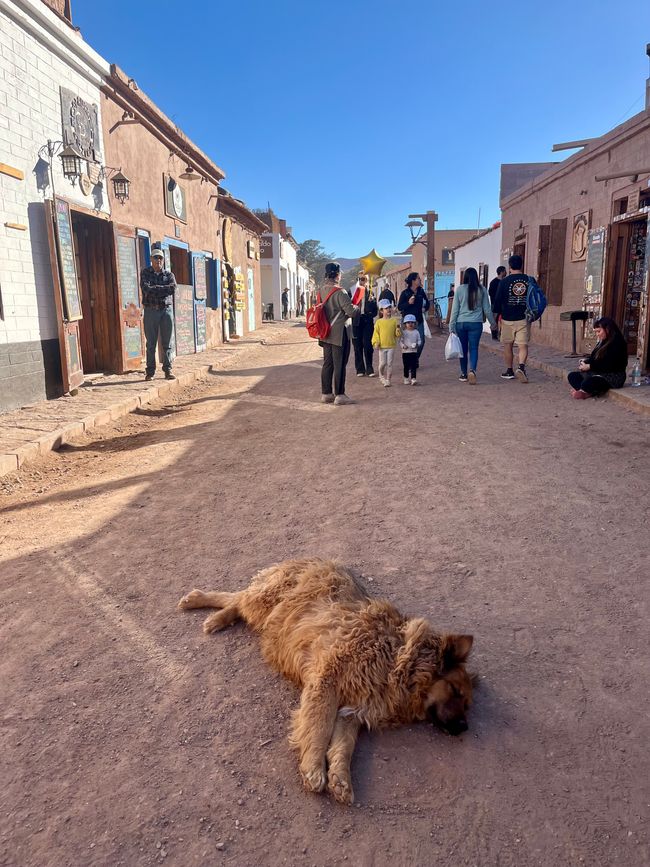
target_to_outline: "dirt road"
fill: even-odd
[[[483,353],[478,387],[457,383],[457,368],[442,361],[442,344],[433,340],[424,353],[421,386],[382,388],[376,379],[350,382],[356,406],[335,407],[318,404],[319,350],[295,327],[278,344],[253,351],[245,369],[227,370],[47,458],[4,487],[0,526],[2,748],[0,759],[0,865],[52,867],[96,865],[420,865],[641,865],[649,863],[650,775],[648,697],[648,421],[608,402],[571,402],[563,386],[532,371],[529,386],[499,380],[496,358]],[[352,767],[358,804],[348,809],[302,791],[286,737],[288,715],[297,703],[296,691],[262,665],[256,638],[240,625],[209,638],[201,633],[202,612],[177,612],[177,598],[193,587],[241,588],[258,568],[296,554],[334,557],[357,570],[408,613],[427,616],[440,628],[474,633],[473,665],[482,677],[467,734],[455,740],[425,725],[361,737]]]

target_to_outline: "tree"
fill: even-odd
[[[335,255],[325,251],[320,241],[313,239],[308,239],[301,243],[298,248],[298,258],[308,269],[312,273],[317,284],[322,283],[325,273],[325,265],[335,260]]]

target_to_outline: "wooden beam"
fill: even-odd
[[[604,175],[595,176],[595,181],[604,181],[628,177],[637,179],[639,175],[650,174],[650,168],[645,168],[623,171]]]
[[[24,180],[24,172],[21,170],[3,163],[0,163],[0,173],[10,176],[19,180]]]
[[[594,140],[596,140],[592,138],[587,139],[573,141],[555,144],[552,147],[552,151],[555,152],[570,149],[580,148],[584,147]]]

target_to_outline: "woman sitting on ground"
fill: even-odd
[[[598,342],[589,356],[579,362],[579,370],[568,373],[568,379],[574,399],[585,399],[602,395],[611,388],[620,388],[624,385],[628,360],[627,344],[619,328],[613,319],[606,316],[594,321],[594,329]]]

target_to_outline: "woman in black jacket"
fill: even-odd
[[[420,276],[417,272],[411,272],[407,277],[405,281],[406,287],[400,295],[398,303],[398,309],[403,317],[408,314],[412,314],[416,317],[417,329],[420,333],[421,341],[417,354],[418,360],[424,347],[425,340],[424,329],[424,317],[430,305],[430,303],[422,286],[422,282]]]
[[[621,388],[625,382],[628,359],[627,344],[619,328],[613,319],[606,316],[595,321],[594,328],[598,341],[594,349],[588,357],[580,361],[578,371],[573,371],[568,374],[568,380],[572,390],[572,396],[576,399],[585,399],[602,395],[611,388]]]

